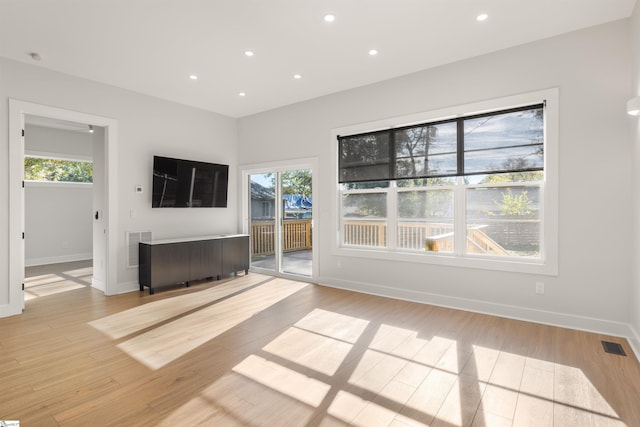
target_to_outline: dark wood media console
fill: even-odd
[[[224,275],[235,274],[243,269],[248,274],[249,264],[249,235],[231,235],[211,236],[196,238],[160,240],[156,241],[139,243],[139,279],[140,291],[143,291],[145,286],[149,287],[150,294],[154,294],[155,288],[183,283],[189,286],[190,281],[215,278],[219,280]]]

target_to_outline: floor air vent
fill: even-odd
[[[620,344],[612,342],[605,341],[601,341],[605,352],[618,355],[626,356],[626,352],[625,354],[623,347]]]

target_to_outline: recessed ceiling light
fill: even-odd
[[[478,21],[484,21],[488,19],[488,14],[484,13],[480,14],[476,17],[477,22]]]
[[[197,80],[198,78],[198,76],[194,74],[190,74],[189,77],[189,79],[193,80]]]
[[[244,55],[248,57],[250,57],[254,56],[254,52],[250,50],[248,50],[244,52]]]
[[[375,49],[370,49],[368,53],[370,54],[368,55],[374,56],[378,54],[378,51]]]
[[[335,20],[335,15],[331,14],[326,14],[323,19],[324,19],[325,22],[334,22]]]
[[[246,95],[246,93],[244,92],[239,92],[238,96],[239,95],[241,97],[245,97]]]
[[[303,77],[299,74],[294,74],[293,77],[295,79],[300,79]]]

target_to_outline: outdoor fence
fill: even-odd
[[[476,253],[500,255],[510,255],[507,249],[511,248],[514,240],[521,246],[535,252],[538,246],[539,236],[539,220],[510,220],[488,220],[481,223],[467,226],[466,247],[467,253]],[[397,233],[397,248],[448,252],[452,252],[454,247],[454,238],[453,225],[449,223],[399,222]],[[345,245],[377,247],[387,247],[387,225],[385,221],[349,219],[343,222],[344,240]],[[311,219],[283,220],[283,234],[282,243],[284,252],[291,252],[301,250],[308,250],[312,248],[311,238],[312,234]],[[272,255],[275,251],[275,221],[251,221],[252,256]]]
[[[506,249],[519,245],[519,250],[523,247],[531,252],[535,252],[539,245],[539,220],[521,220],[505,219],[497,220],[489,219],[480,224],[471,224],[467,226],[466,247],[467,253],[476,253],[500,255],[511,255]],[[404,249],[424,250],[452,252],[454,247],[454,239],[453,224],[449,223],[409,222],[399,222],[397,233],[397,247]],[[345,245],[361,246],[384,247],[388,245],[387,238],[387,225],[385,220],[358,220],[350,219],[343,222],[344,240]]]
[[[283,221],[283,239],[282,237],[283,252],[292,252],[302,250],[308,250],[312,248],[311,219],[288,219]],[[252,256],[264,256],[273,254],[275,251],[275,221],[251,221]]]

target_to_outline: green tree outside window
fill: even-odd
[[[64,160],[45,158],[25,157],[24,162],[24,172],[25,180],[59,182],[72,182],[93,183],[93,162]]]

